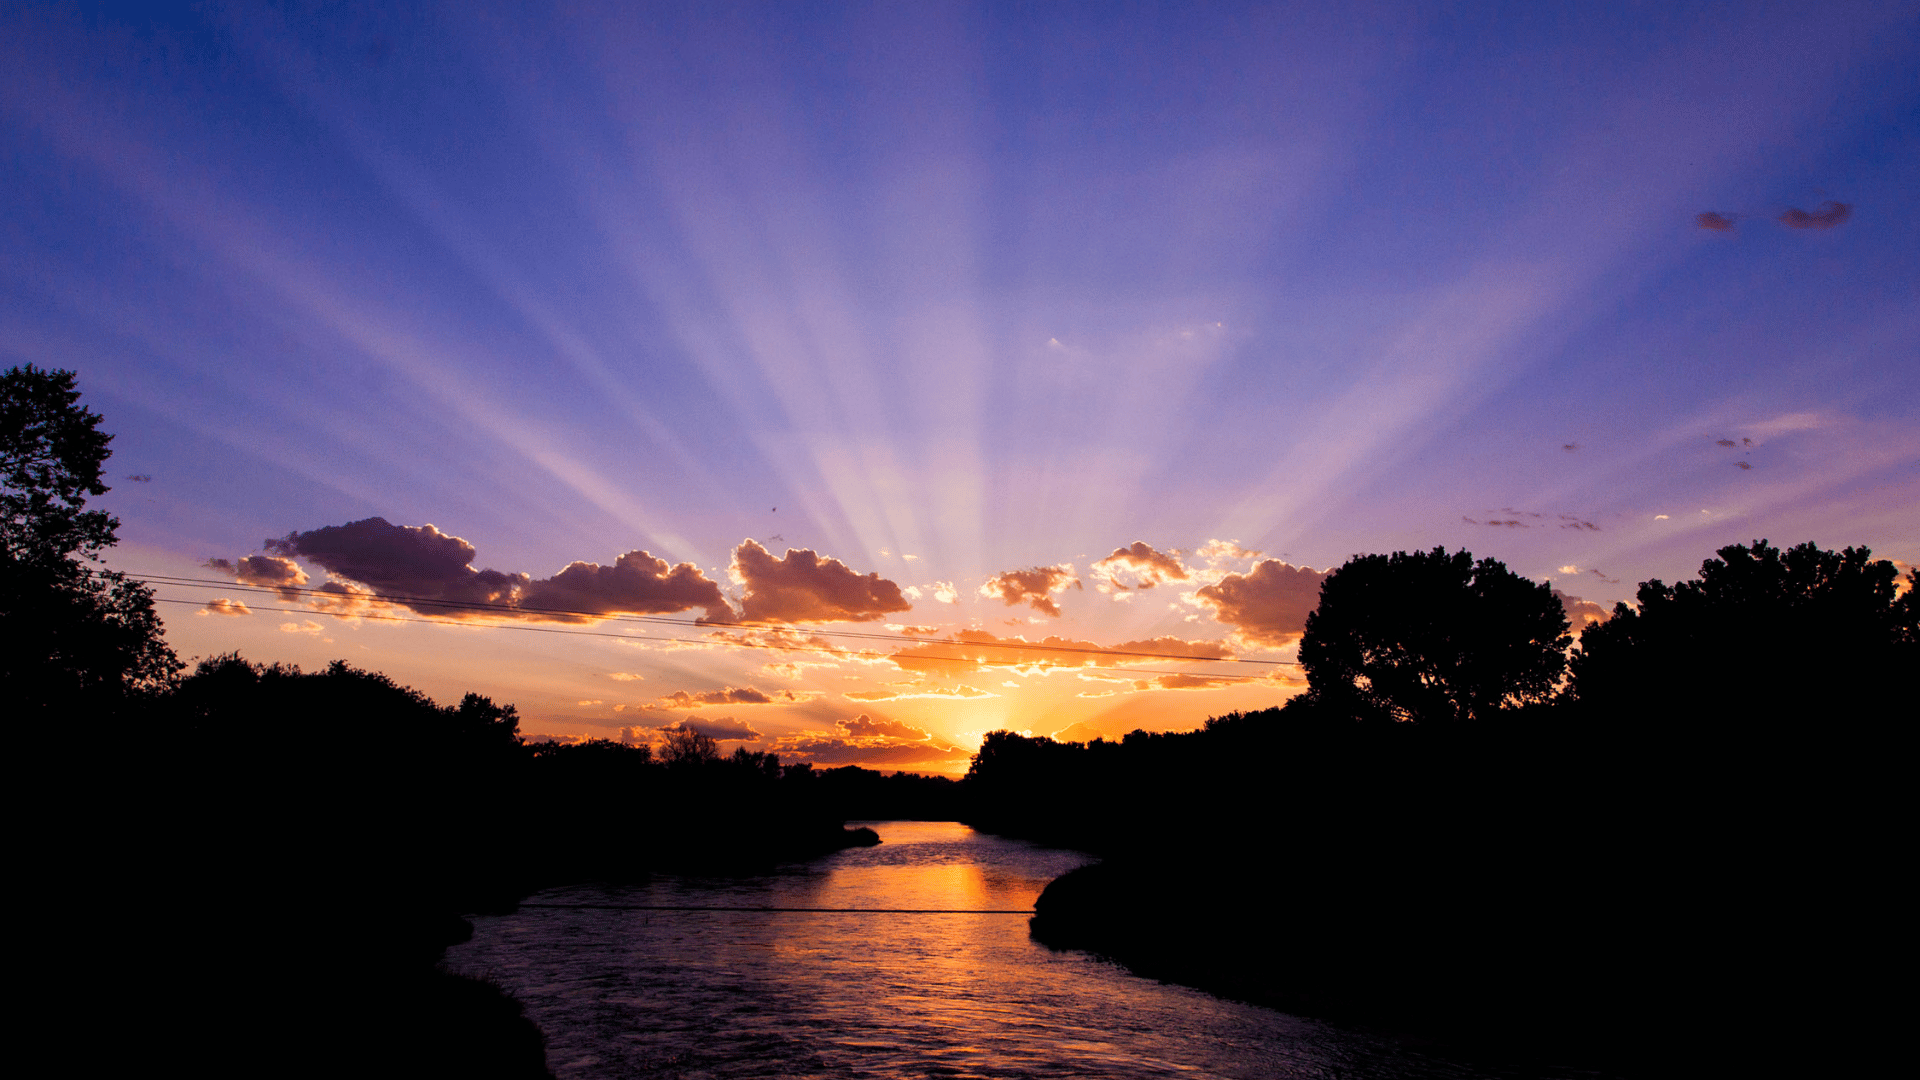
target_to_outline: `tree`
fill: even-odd
[[[102,417],[80,405],[73,372],[23,366],[0,373],[0,632],[10,644],[0,663],[0,695],[17,707],[36,712],[82,704],[98,705],[167,686],[182,666],[165,643],[150,588],[97,566],[103,551],[115,542],[118,521],[103,511],[86,509],[86,498],[107,493],[101,472],[112,436],[98,430]]]
[[[1316,702],[1361,718],[1438,723],[1488,720],[1506,709],[1546,701],[1555,693],[1564,672],[1570,639],[1565,611],[1547,584],[1528,581],[1492,558],[1475,561],[1464,549],[1451,555],[1436,546],[1432,551],[1358,556],[1336,570],[1323,582],[1318,607],[1307,618],[1299,655]]]
[[[659,757],[666,765],[674,767],[691,767],[703,765],[720,760],[717,740],[684,724],[677,729],[668,731]]]
[[[1572,694],[1588,711],[1614,725],[1651,720],[1672,728],[1676,718],[1692,729],[1757,728],[1763,719],[1789,717],[1800,723],[1824,714],[1866,717],[1920,666],[1920,627],[1912,573],[1902,596],[1896,567],[1860,546],[1833,553],[1808,542],[1783,551],[1760,539],[1752,545],[1730,545],[1702,564],[1699,579],[1668,586],[1655,578],[1638,586],[1636,607],[1620,603],[1609,620],[1586,630],[1572,662]]]

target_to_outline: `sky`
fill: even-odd
[[[1324,573],[1358,553],[1462,547],[1561,591],[1577,624],[1737,543],[1860,545],[1910,566],[1920,551],[1920,4],[477,4],[7,5],[0,11],[0,364],[69,369],[115,439],[103,506],[122,522],[110,565],[154,580],[169,640],[182,656],[373,668],[447,703],[472,690],[518,706],[525,734],[647,742],[686,726],[783,760],[955,773],[997,727],[1072,738],[1197,727],[1208,716],[1275,705],[1303,689],[1294,649]],[[1777,643],[1790,628],[1731,628]]]

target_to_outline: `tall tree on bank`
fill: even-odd
[[[1315,703],[1361,719],[1439,724],[1489,720],[1506,709],[1547,701],[1555,692],[1566,667],[1566,650],[1571,643],[1565,611],[1547,584],[1528,581],[1492,558],[1476,561],[1464,550],[1450,554],[1438,546],[1431,551],[1358,556],[1337,569],[1323,582],[1318,608],[1308,616],[1299,654]]]
[[[25,366],[0,373],[0,637],[9,643],[0,654],[0,697],[25,713],[103,707],[168,686],[182,665],[166,643],[149,588],[99,566],[102,552],[116,542],[117,519],[102,511],[86,509],[86,498],[107,493],[101,474],[112,436],[98,430],[102,417],[80,405],[73,372]]]

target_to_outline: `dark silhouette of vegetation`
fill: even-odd
[[[1298,656],[1317,700],[1358,718],[1433,723],[1487,720],[1505,710],[1542,702],[1553,696],[1566,668],[1566,650],[1571,643],[1565,611],[1548,584],[1526,580],[1491,558],[1476,561],[1465,550],[1450,554],[1437,547],[1431,551],[1358,556],[1333,572],[1323,583],[1318,608],[1307,617]]]
[[[0,693],[17,719],[47,720],[78,708],[93,714],[121,707],[127,700],[163,690],[182,666],[164,641],[149,588],[97,565],[104,550],[115,543],[118,521],[103,511],[86,509],[87,498],[108,492],[101,476],[112,436],[98,430],[102,417],[80,405],[75,373],[24,365],[0,373],[0,635],[9,644],[0,654]]]
[[[1913,577],[1897,597],[1893,568],[1862,550],[1775,549],[1761,542],[1723,549],[1693,583],[1642,585],[1639,606],[1587,631],[1560,692],[1434,694],[1432,680],[1380,680],[1349,694],[1351,663],[1282,708],[1215,718],[1199,731],[1063,744],[998,731],[987,737],[967,779],[971,823],[996,831],[1092,850],[1105,859],[1054,881],[1039,900],[1032,930],[1046,944],[1100,951],[1144,973],[1287,1009],[1477,1044],[1491,1052],[1595,1063],[1655,1074],[1779,1069],[1843,1073],[1870,1061],[1876,1032],[1897,1031],[1897,1001],[1879,991],[1905,968],[1896,851],[1904,849],[1905,742],[1897,722],[1916,661]],[[1451,608],[1416,589],[1385,589],[1359,604],[1405,641],[1434,642]],[[1529,593],[1517,599],[1523,657],[1563,632]],[[1322,634],[1354,596],[1333,586],[1352,565],[1329,577],[1313,626]],[[1467,557],[1437,554],[1455,583]],[[1528,660],[1523,670],[1558,674],[1551,660]],[[1367,559],[1363,581],[1394,560]]]
[[[21,845],[38,888],[59,895],[54,932],[38,935],[36,997],[66,1011],[112,991],[115,1039],[149,1065],[173,1061],[197,1075],[546,1076],[542,1035],[497,986],[438,968],[444,949],[472,934],[465,915],[506,910],[543,884],[679,869],[739,872],[878,840],[871,830],[847,830],[835,813],[850,800],[809,768],[784,768],[775,755],[742,750],[722,758],[712,738],[690,733],[669,739],[658,762],[648,748],[601,741],[566,747],[523,743],[516,708],[473,693],[446,708],[382,675],[337,662],[317,673],[225,655],[202,661],[188,677],[164,642],[148,588],[96,566],[118,523],[85,501],[108,490],[100,480],[110,438],[80,402],[73,373],[25,367],[0,375],[0,621],[9,639],[0,681],[14,719],[61,720],[72,733],[41,767],[44,811]]]
[[[1860,1074],[1905,1001],[1883,991],[1904,977],[1908,685],[1920,664],[1920,580],[1853,548],[1728,546],[1689,583],[1647,582],[1564,661],[1565,619],[1549,593],[1465,552],[1360,557],[1329,577],[1301,648],[1311,690],[1278,709],[1217,717],[1198,730],[1078,744],[990,733],[964,781],[795,765],[685,731],[654,752],[605,740],[565,746],[522,742],[515,708],[472,693],[446,708],[382,675],[337,663],[318,673],[215,656],[181,680],[144,588],[95,567],[117,524],[84,501],[99,494],[108,438],[78,401],[72,373],[10,369],[0,399],[0,621],[12,644],[0,688],[21,717],[61,717],[92,736],[21,754],[45,790],[19,845],[58,911],[27,948],[41,966],[27,981],[54,1008],[115,994],[115,1035],[145,1062],[186,1062],[195,1074],[546,1076],[539,1033],[496,987],[436,967],[446,947],[472,933],[465,915],[505,910],[543,884],[672,870],[747,871],[876,840],[846,818],[945,816],[1106,856],[1048,886],[1032,924],[1040,941],[1101,951],[1145,973],[1292,1010],[1661,1072]]]

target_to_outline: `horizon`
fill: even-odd
[[[1206,717],[1276,706],[1305,687],[1291,661],[1320,579],[1355,553],[1463,548],[1567,595],[1576,627],[1650,579],[1684,580],[1727,544],[1865,546],[1906,570],[1920,562],[1919,142],[1920,5],[1858,3],[1815,21],[1788,7],[1339,11],[953,8],[437,10],[295,16],[283,11],[14,7],[0,17],[0,134],[9,242],[0,248],[0,363],[70,369],[114,440],[102,507],[122,521],[109,566],[156,579],[169,641],[182,656],[366,667],[449,703],[469,690],[518,707],[525,735],[648,741],[680,724],[792,761],[957,775],[988,730],[1083,738],[1198,727]]]

